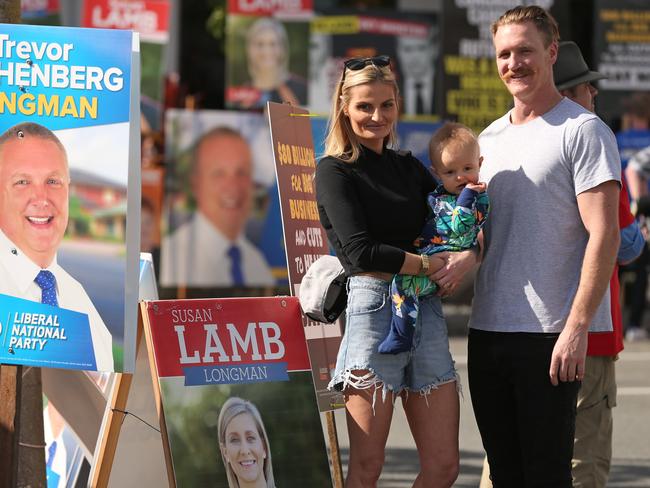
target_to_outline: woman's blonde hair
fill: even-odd
[[[325,155],[335,157],[347,162],[353,162],[358,159],[361,149],[359,140],[353,131],[348,118],[344,112],[345,107],[350,103],[350,89],[360,85],[375,83],[385,83],[393,88],[395,95],[395,103],[398,104],[399,90],[394,75],[389,66],[381,67],[371,64],[359,70],[352,70],[344,67],[344,81],[338,83],[333,95],[327,135],[325,139]],[[395,121],[384,141],[385,146],[392,145],[396,142]]]
[[[262,17],[254,22],[248,29],[246,33],[246,46],[248,69],[250,75],[253,82],[259,75],[257,69],[251,61],[251,56],[247,53],[251,44],[262,31],[269,30],[275,34],[281,49],[281,57],[277,67],[278,73],[278,82],[283,83],[288,78],[289,68],[289,44],[287,32],[283,25],[278,21],[272,18],[266,17]]]
[[[226,401],[220,411],[218,421],[218,435],[220,451],[227,476],[229,488],[239,488],[239,483],[236,476],[229,463],[225,458],[224,451],[226,443],[225,437],[227,428],[232,419],[241,414],[246,413],[252,417],[255,423],[259,435],[262,440],[266,454],[264,461],[263,470],[267,488],[275,488],[274,476],[272,466],[270,446],[268,438],[260,413],[254,404],[248,401],[238,397],[230,397]]]

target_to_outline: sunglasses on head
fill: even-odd
[[[390,57],[386,55],[382,55],[378,56],[361,58],[355,58],[349,59],[344,62],[344,68],[342,76],[341,82],[343,82],[345,78],[345,73],[347,69],[354,71],[360,70],[369,65],[373,65],[377,67],[385,67],[390,65]]]

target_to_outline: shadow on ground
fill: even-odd
[[[402,488],[411,487],[413,482],[419,471],[419,463],[416,449],[403,449],[390,448],[386,450],[385,469],[378,485],[381,488]],[[476,488],[479,483],[482,469],[483,453],[472,451],[460,451],[460,475],[453,487],[458,488]],[[349,457],[349,449],[341,449],[341,458],[345,475]]]

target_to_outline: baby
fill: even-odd
[[[477,138],[470,129],[460,123],[445,123],[433,136],[429,144],[429,151],[433,171],[440,183],[434,192],[426,196],[430,212],[421,234],[415,243],[418,253],[431,256],[431,267],[439,269],[445,265],[445,259],[434,254],[446,251],[459,251],[473,248],[476,244],[478,234],[487,216],[489,206],[485,183],[478,183],[479,171],[482,161]],[[379,353],[395,354],[410,350],[419,308],[419,298],[437,292],[438,286],[426,276],[396,275],[391,283],[392,319],[389,334],[379,346]]]

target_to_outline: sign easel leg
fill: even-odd
[[[335,488],[343,488],[344,485],[343,480],[342,468],[335,420],[333,411],[325,411],[327,430],[333,469],[334,485]]]
[[[0,458],[0,487],[10,487],[15,486],[16,482],[18,459],[17,453],[19,430],[21,383],[23,366],[0,365],[0,452],[4,454]]]

